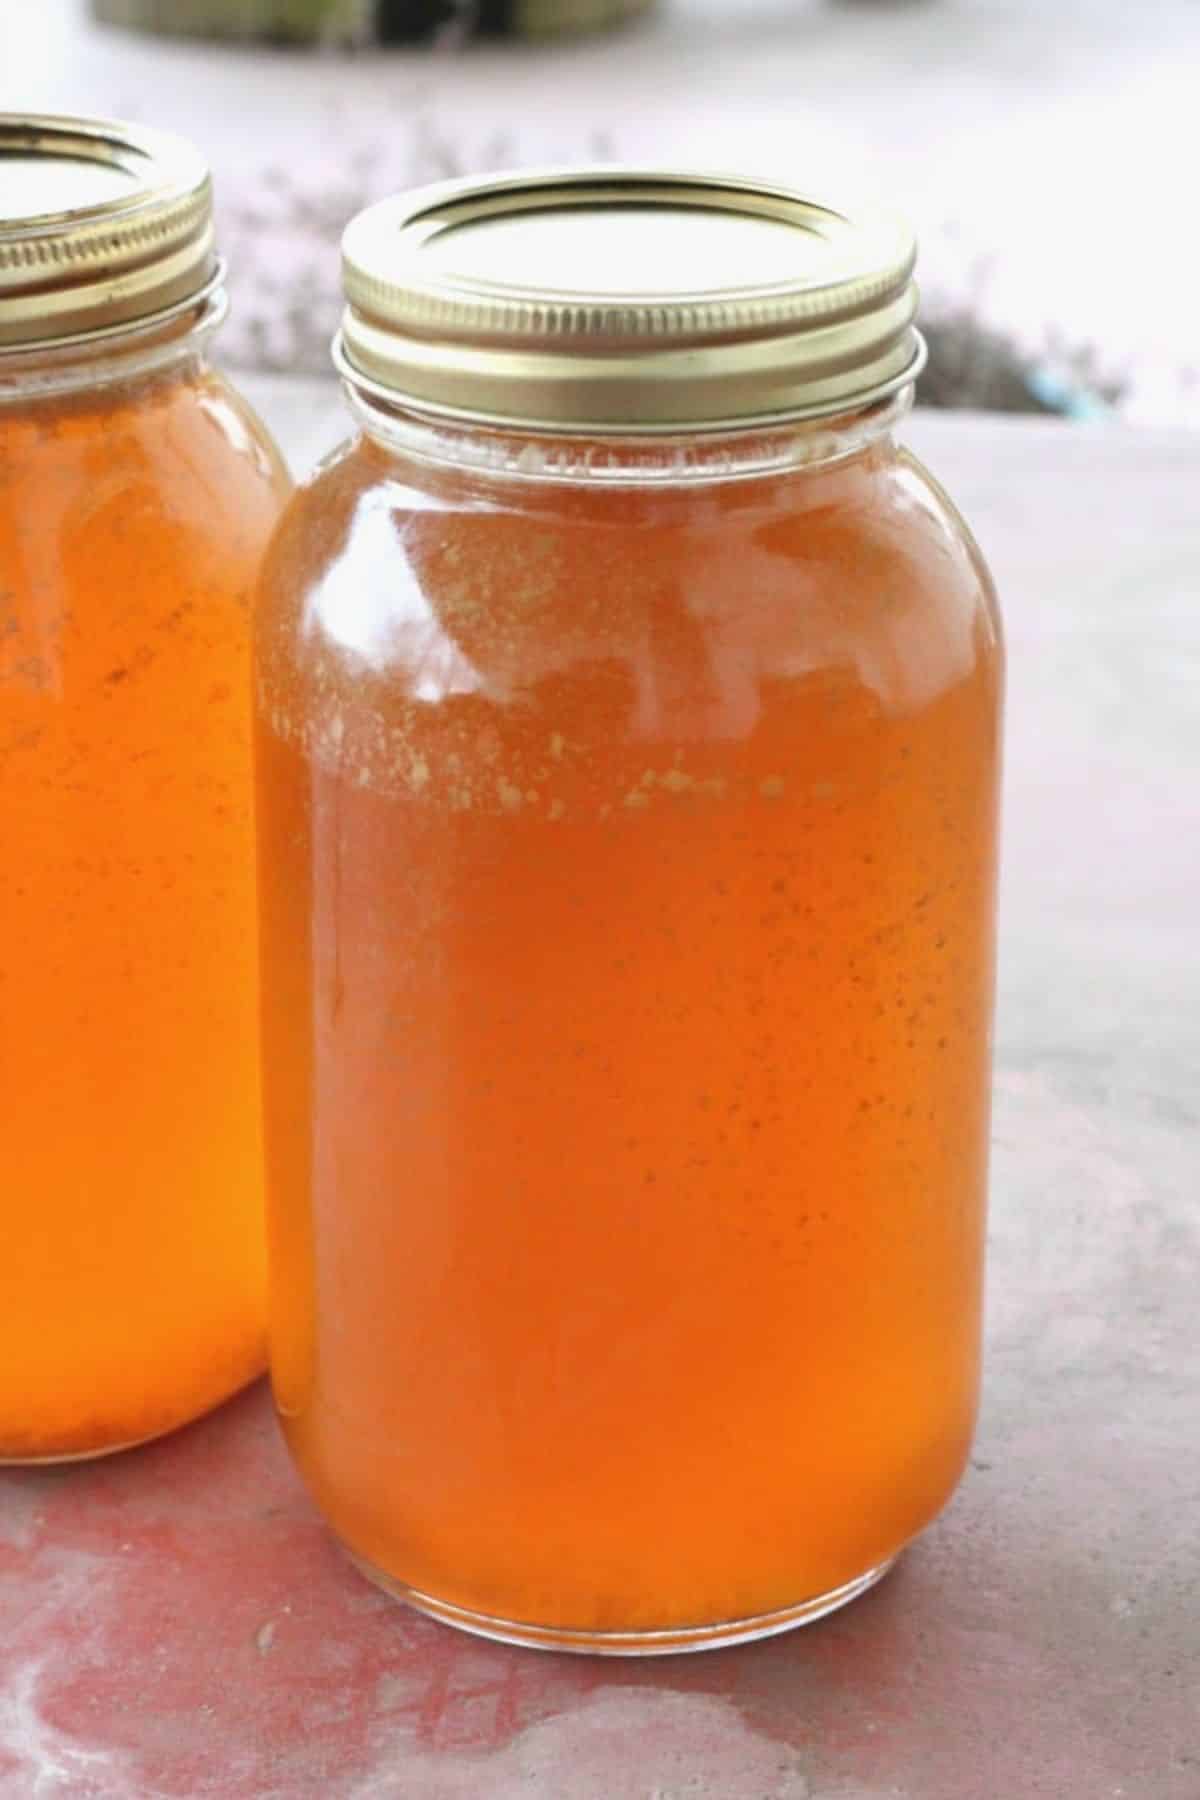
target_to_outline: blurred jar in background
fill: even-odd
[[[274,1391],[294,1457],[334,1529],[369,1575],[421,1608],[475,1631],[528,1644],[645,1653],[729,1643],[815,1618],[870,1586],[954,1489],[976,1411],[988,1122],[1001,651],[993,588],[966,525],[898,437],[920,362],[911,240],[902,229],[770,187],[618,171],[454,184],[370,208],[347,230],[341,368],[358,432],[290,503],[264,565],[256,654]]]
[[[261,424],[208,363],[209,342],[225,310],[206,166],[190,147],[165,135],[101,121],[0,115],[0,894],[0,1460],[49,1460],[95,1454],[156,1435],[206,1410],[258,1373],[265,1354],[248,684],[250,596],[262,548],[291,484]]]
[[[474,36],[540,39],[583,34],[616,26],[651,9],[657,0],[92,0],[92,12],[102,21],[165,34],[300,43],[391,44],[451,42]]]

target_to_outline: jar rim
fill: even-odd
[[[74,338],[33,343],[0,350],[0,411],[8,404],[55,398],[135,381],[166,371],[198,353],[223,321],[229,308],[221,266],[201,294],[153,316],[100,332],[79,334]]]
[[[835,415],[655,432],[548,431],[538,427],[447,418],[405,406],[393,393],[365,387],[353,374],[342,376],[350,409],[364,436],[403,461],[520,485],[656,488],[737,482],[824,468],[851,458],[890,435],[911,409],[914,391],[911,382],[870,404]]]

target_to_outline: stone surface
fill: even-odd
[[[0,1473],[0,1798],[16,1800],[650,1800],[1197,1800],[1200,1792],[1200,1514],[1197,1151],[1200,1144],[1200,789],[1200,443],[1186,438],[961,417],[920,417],[909,432],[972,519],[1000,581],[1010,625],[1011,688],[986,1403],[970,1474],[948,1512],[878,1590],[828,1621],[763,1645],[636,1666],[481,1645],[396,1607],[363,1583],[335,1553],[288,1466],[261,1387],[161,1444],[72,1470]],[[258,383],[256,396],[301,464],[342,430],[332,386]]]

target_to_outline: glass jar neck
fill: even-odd
[[[169,316],[162,315],[109,331],[86,334],[68,341],[0,350],[0,402],[52,398],[130,382],[203,362],[209,341],[226,316],[227,304],[224,287],[214,286],[194,305],[173,309]]]
[[[617,432],[569,434],[498,428],[411,412],[348,379],[344,384],[352,413],[365,437],[382,449],[416,464],[430,464],[520,482],[613,487],[675,487],[784,474],[794,470],[825,468],[890,440],[894,428],[912,407],[911,385],[870,408],[848,414],[729,429],[626,435]]]

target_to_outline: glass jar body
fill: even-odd
[[[660,1650],[731,1641],[811,1617],[862,1589],[941,1507],[962,1471],[976,1407],[986,1166],[1001,653],[993,593],[977,551],[944,495],[891,439],[809,427],[791,439],[680,450],[676,476],[643,451],[576,446],[573,475],[533,444],[513,458],[527,476],[447,465],[377,431],[354,442],[292,501],[267,560],[258,626],[259,798],[274,1389],[292,1452],[335,1531],[370,1573],[428,1610],[498,1637],[586,1649]]]
[[[0,1460],[53,1460],[99,1453],[156,1435],[205,1411],[256,1374],[265,1358],[249,688],[249,601],[262,549],[291,485],[265,430],[204,359],[205,324],[183,325],[146,342],[136,330],[90,353],[82,347],[0,360],[0,817],[8,850],[0,880],[0,929],[5,955],[0,1197],[5,1253],[0,1271]]]

